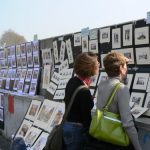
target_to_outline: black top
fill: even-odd
[[[77,94],[75,98],[70,111],[68,115],[66,120],[71,122],[75,122],[82,123],[84,127],[89,127],[91,120],[91,109],[92,109],[94,105],[93,98],[89,89],[87,88],[82,88]],[[79,77],[74,77],[70,79],[66,87],[65,94],[65,96],[64,100],[66,105],[65,106],[67,107],[70,100],[74,92],[79,86],[84,85],[83,81],[78,78]]]

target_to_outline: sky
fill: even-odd
[[[24,36],[27,41],[32,41],[35,33],[38,35],[38,39],[44,39],[61,35],[66,34],[78,32],[82,29],[88,27],[90,29],[103,27],[116,24],[142,19],[147,17],[147,12],[150,11],[150,0],[0,0],[0,37],[6,31],[10,29],[23,36]]]

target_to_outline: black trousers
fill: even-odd
[[[134,147],[133,147],[131,143],[130,145],[126,147],[120,146],[115,145],[101,141],[94,138],[89,135],[88,134],[88,138],[86,143],[85,148],[84,150],[134,150]]]

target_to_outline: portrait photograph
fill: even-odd
[[[149,44],[149,26],[145,27],[135,28],[135,45],[148,44]]]
[[[142,107],[143,102],[145,94],[145,93],[136,92],[132,92],[130,97],[130,101],[129,104],[131,108],[137,106],[141,106]]]
[[[37,115],[41,105],[41,101],[36,100],[32,100],[31,102],[28,110],[25,117],[26,118],[32,121],[34,121]]]
[[[49,135],[48,133],[44,132],[42,132],[42,133],[38,138],[31,148],[33,149],[31,150],[43,150],[44,146],[45,147],[47,140],[47,139]]]
[[[110,27],[106,28],[102,28],[99,30],[100,34],[100,43],[109,43],[110,41]]]
[[[51,81],[48,86],[47,89],[47,90],[50,94],[54,95],[55,92],[57,88],[57,85],[55,84]]]
[[[144,64],[142,65],[146,65],[150,64],[150,48],[148,47],[143,47],[141,48],[136,48],[135,50],[136,54],[136,58],[137,64],[141,65]]]
[[[146,89],[149,77],[149,73],[136,73],[135,76],[133,85],[133,89],[144,90],[146,91]]]
[[[98,39],[98,29],[91,29],[89,34],[90,40]]]
[[[98,53],[98,40],[97,39],[95,40],[90,40],[89,43],[89,51],[93,52],[94,53]]]
[[[82,36],[82,52],[88,52],[89,48],[88,46],[89,44],[88,40],[88,36],[84,36],[83,38]]]
[[[31,147],[41,133],[43,131],[40,129],[32,126],[28,131],[26,134],[25,138],[24,136],[25,144],[27,145],[31,145]]]
[[[133,25],[131,24],[126,24],[128,25],[123,25],[123,46],[127,46],[132,45],[133,37],[132,38],[133,34],[132,36],[133,30]]]
[[[81,46],[81,33],[77,33],[75,34],[74,35],[74,46]]]
[[[27,132],[30,128],[32,125],[34,123],[28,120],[24,119],[16,134],[15,137],[20,137],[24,138]]]
[[[55,111],[58,105],[58,102],[50,101],[52,100],[45,99],[40,109],[36,118],[34,122],[34,125],[39,127],[45,130],[46,130],[46,129],[48,126],[48,124],[52,118]]]
[[[144,112],[148,110],[148,108],[137,106],[136,106],[132,108],[131,111],[131,112],[135,119],[136,118],[137,118],[141,116]]]
[[[112,29],[112,49],[116,48],[120,48],[121,46],[121,29],[119,28],[115,28],[117,29]]]

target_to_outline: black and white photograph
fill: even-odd
[[[135,76],[133,85],[133,89],[144,90],[146,91],[146,89],[149,77],[149,73],[136,73]]]
[[[26,118],[32,121],[34,121],[37,115],[41,105],[41,101],[37,100],[32,100],[31,102],[28,110],[25,117]]]
[[[42,133],[38,138],[31,148],[33,149],[31,150],[43,150],[44,146],[45,147],[47,140],[47,139],[49,135],[48,133],[44,132],[42,132]]]
[[[60,89],[62,90],[56,90],[55,94],[54,95],[53,99],[63,100],[65,96],[65,89]]]
[[[6,82],[5,89],[9,90],[10,86],[10,78],[6,78]]]
[[[27,55],[27,63],[28,67],[33,67],[33,55]]]
[[[35,95],[36,94],[37,86],[37,81],[31,81],[29,93],[29,95]]]
[[[101,63],[100,66],[103,70],[104,69],[104,65],[103,61],[104,57],[108,54],[102,54],[100,55],[101,59]]]
[[[31,147],[36,140],[42,131],[41,129],[37,128],[32,126],[28,131],[26,134],[25,138],[24,136],[25,144],[27,145],[31,145]]]
[[[110,27],[106,28],[102,28],[98,31],[100,31],[100,43],[109,43],[110,41]]]
[[[54,56],[55,63],[58,63],[59,62],[58,53],[57,41],[53,41],[53,44]]]
[[[130,97],[130,101],[129,104],[131,108],[137,106],[142,106],[145,94],[145,93],[136,92],[132,92]]]
[[[27,55],[26,54],[26,50],[25,43],[24,43],[22,44],[21,44],[20,48],[21,52],[21,56]]]
[[[127,74],[126,79],[125,77],[124,83],[128,88],[129,90],[131,88],[131,84],[133,79],[133,74]]]
[[[121,46],[121,29],[119,28],[115,28],[117,29],[112,29],[112,49],[116,48],[120,48]]]
[[[133,36],[132,38],[133,34],[132,36],[133,30],[133,25],[131,24],[126,24],[128,25],[123,25],[123,46],[128,46],[132,45],[133,41]]]
[[[0,93],[0,108],[4,108],[4,101],[5,103],[4,98],[4,94],[2,93]]]
[[[131,111],[131,112],[134,117],[134,118],[138,118],[139,117],[145,112],[149,109],[148,108],[137,106],[136,106],[132,108]]]
[[[16,45],[16,56],[20,56],[21,54],[21,45]]]
[[[15,136],[16,137],[20,137],[24,138],[27,132],[30,128],[32,126],[33,122],[29,121],[25,119],[24,119],[22,123]]]
[[[65,59],[59,66],[59,73],[61,73],[61,71],[65,70],[63,69],[68,69],[69,67],[68,59]]]
[[[34,125],[46,130],[48,126],[48,123],[50,123],[50,120],[55,118],[52,117],[54,117],[53,115],[59,103],[57,102],[52,101],[47,99],[45,99],[42,105],[36,118],[34,122]]]
[[[16,60],[17,58],[17,67],[20,68],[22,67],[21,57],[19,56],[17,56]]]
[[[136,51],[136,58],[137,64],[141,65],[144,64],[142,65],[146,65],[150,64],[150,48],[148,47],[143,47],[141,48],[136,48],[135,53]]]
[[[98,39],[98,29],[91,29],[89,34],[90,40]]]
[[[27,71],[25,81],[30,82],[31,81],[33,69],[30,69],[30,67]]]
[[[84,36],[83,38],[82,36],[82,52],[88,52],[89,48],[88,46],[89,44],[88,40],[88,36]]]
[[[59,74],[56,72],[54,72],[51,79],[54,83],[58,84],[61,77],[60,74]]]
[[[59,60],[61,63],[63,62],[65,57],[65,53],[66,43],[63,41],[61,41],[60,51]]]
[[[60,72],[61,78],[62,79],[70,79],[73,75],[73,68],[68,68],[70,69],[64,69]]]
[[[17,87],[17,92],[19,93],[23,93],[24,84],[24,80],[20,80]]]
[[[45,49],[42,49],[42,59],[43,65],[47,65],[51,63],[52,59],[51,53],[51,49],[49,48]]]
[[[34,67],[40,67],[39,54],[35,55],[33,55],[33,61]]]
[[[23,69],[21,70],[20,79],[25,80],[27,71],[27,69]]]
[[[27,56],[30,55],[32,55],[32,43],[31,42],[27,42],[26,44],[26,48]]]
[[[13,90],[16,91],[17,91],[18,85],[19,85],[19,81],[20,79],[19,78],[15,78],[14,83]]]
[[[68,58],[68,63],[71,64],[74,62],[72,50],[71,41],[69,38],[67,41],[66,39],[66,47]]]
[[[58,89],[65,89],[69,79],[60,79],[58,85]]]
[[[98,53],[98,40],[97,39],[95,40],[90,40],[89,43],[89,51],[93,52],[94,53]]]
[[[149,26],[145,27],[135,28],[135,45],[148,44],[149,44]]]
[[[57,88],[57,85],[52,82],[50,82],[47,88],[47,90],[50,94],[54,95],[55,92]]]
[[[22,68],[27,68],[27,63],[26,56],[22,56],[21,59],[21,64]]]
[[[149,109],[144,113],[144,115],[149,116],[150,116],[150,93],[147,93],[146,98],[144,103],[144,107],[147,108]]]
[[[32,44],[33,55],[36,54],[34,55],[39,54],[39,41],[37,40],[35,41],[33,41]]]
[[[77,33],[75,34],[74,35],[74,46],[81,46],[81,33]]]

